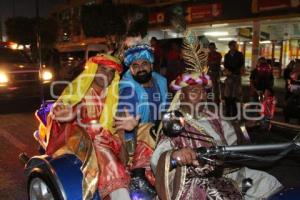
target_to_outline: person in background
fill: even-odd
[[[180,74],[182,73],[184,69],[183,65],[182,60],[181,50],[179,46],[176,42],[173,42],[172,41],[170,50],[167,52],[166,57],[167,65],[167,69],[166,76],[169,84],[172,80],[173,80]]]
[[[286,100],[286,103],[284,109],[285,122],[289,122],[291,117],[294,117],[298,119],[298,123],[300,124],[300,111],[299,107],[300,101],[300,64],[299,60],[296,60],[294,68],[291,72],[289,78],[287,89],[290,94]]]
[[[237,114],[237,101],[239,100],[241,87],[241,73],[243,69],[244,65],[244,56],[239,50],[238,52],[238,47],[237,42],[233,40],[228,43],[229,48],[229,52],[225,55],[224,62],[224,66],[227,74],[227,78],[225,81],[225,89],[224,93],[226,110],[226,116],[231,117],[235,117]]]
[[[291,96],[291,92],[290,91],[288,88],[289,85],[291,81],[291,76],[290,78],[291,72],[292,72],[294,68],[296,63],[295,60],[291,60],[287,66],[284,70],[284,74],[282,75],[284,75],[285,85],[286,94],[285,95],[285,100],[286,100]]]
[[[270,130],[271,127],[270,120],[274,119],[273,118],[275,113],[276,99],[274,95],[274,92],[272,88],[265,88],[263,97],[264,96],[262,100],[262,114],[263,118],[262,123],[262,128],[265,130]]]
[[[208,74],[211,78],[212,83],[213,87],[214,97],[214,102],[218,104],[220,103],[220,80],[221,66],[222,55],[218,52],[215,50],[217,49],[215,43],[209,43],[208,48],[209,48],[208,59],[208,68],[209,66]]]
[[[273,88],[274,80],[272,67],[269,65],[264,57],[260,57],[262,58],[259,58],[256,68],[253,70],[252,71],[250,77],[250,86],[251,96],[252,100],[257,102],[258,100],[258,98],[262,98],[263,95],[265,90],[271,88]]]
[[[272,59],[266,59],[266,63],[269,64],[273,69],[274,61],[273,59]]]
[[[152,37],[150,41],[150,44],[153,49],[154,54],[154,58],[153,69],[155,72],[160,73],[161,71],[161,69],[163,61],[163,52],[158,40],[156,37]]]

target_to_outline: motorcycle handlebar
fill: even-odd
[[[219,146],[208,148],[202,147],[195,149],[198,159],[201,160],[212,163],[218,163],[217,160],[229,161],[226,159],[234,159],[239,158],[268,163],[277,161],[285,156],[294,149],[299,148],[300,144],[293,142],[287,143],[269,144],[251,145],[247,145],[225,146]],[[259,154],[266,154],[268,153],[273,153],[273,155],[267,157],[263,156],[259,156]],[[171,160],[173,167],[177,166],[177,160]],[[274,153],[278,151],[280,153]],[[235,163],[232,160],[231,163]]]
[[[226,146],[220,146],[209,148],[206,149],[206,153],[264,153],[272,151],[279,151],[287,149],[289,147],[294,145],[294,143],[293,143],[289,142],[291,143],[286,143],[270,144],[250,145],[246,145]],[[196,150],[202,152],[204,149],[200,147]]]
[[[288,143],[268,144],[255,145],[251,145],[229,146],[218,146],[210,148],[206,148],[202,147],[196,149],[197,155],[198,153],[198,158],[202,160],[213,161],[211,158],[235,158],[239,158],[248,159],[261,162],[273,162],[278,160],[282,158],[288,154],[290,152],[295,149],[299,147],[299,144],[292,142]],[[262,156],[259,156],[259,154],[265,154],[270,153],[271,151],[274,155],[266,157]],[[280,153],[274,154],[274,152],[278,152]]]

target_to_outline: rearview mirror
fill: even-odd
[[[184,129],[184,121],[182,113],[178,111],[172,111],[165,113],[162,117],[162,129],[164,134],[169,137],[176,137],[182,133]]]

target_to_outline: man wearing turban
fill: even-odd
[[[217,166],[209,163],[200,163],[197,158],[196,153],[194,149],[201,147],[210,147],[218,145],[236,145],[238,138],[234,127],[228,122],[219,118],[217,114],[210,112],[206,104],[207,100],[207,94],[206,90],[211,84],[210,77],[200,72],[191,72],[181,75],[171,83],[171,87],[177,92],[170,106],[170,110],[178,111],[183,115],[182,120],[184,128],[180,135],[172,137],[165,135],[159,135],[158,143],[151,159],[151,165],[155,174],[156,182],[156,188],[159,198],[163,200],[169,200],[174,199],[183,200],[190,199],[188,200],[208,199],[217,200],[244,199],[240,188],[242,184],[242,180],[249,177],[253,180],[253,186],[246,192],[245,199],[264,199],[279,189],[281,185],[275,178],[264,172],[250,169],[245,167],[240,169],[229,169],[222,171]],[[178,166],[173,166],[175,162]],[[219,171],[221,174],[217,175]]]
[[[102,199],[110,198],[111,199],[121,199],[130,200],[129,193],[127,189],[129,184],[129,177],[119,157],[122,151],[122,141],[113,128],[113,118],[117,110],[118,98],[118,86],[120,77],[119,75],[122,71],[122,66],[120,61],[116,58],[107,54],[101,54],[89,59],[86,65],[87,67],[63,92],[54,105],[52,110],[48,117],[47,136],[47,144],[46,153],[49,155],[58,156],[62,154],[69,153],[75,154],[83,163],[81,169],[83,173],[83,197],[84,200],[93,198],[95,192],[98,190]]]
[[[150,46],[142,44],[128,48],[124,55],[124,64],[130,68],[124,75],[120,83],[120,98],[118,108],[119,115],[123,115],[115,118],[115,128],[124,135],[128,152],[131,157],[129,164],[129,168],[132,173],[132,182],[130,187],[131,191],[137,190],[139,184],[135,182],[136,176],[143,177],[146,182],[145,184],[150,186],[154,184],[154,177],[151,171],[150,164],[150,159],[152,155],[156,140],[155,136],[151,134],[150,130],[159,118],[159,114],[165,109],[167,96],[167,83],[165,78],[153,71],[153,65],[154,59],[153,52]]]

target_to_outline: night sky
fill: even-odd
[[[7,18],[12,17],[15,13],[15,16],[22,16],[33,17],[36,15],[35,12],[36,11],[35,4],[36,0],[0,0],[0,19],[2,23],[2,29],[4,29],[4,22]],[[40,16],[46,17],[50,14],[49,13],[54,7],[57,4],[65,2],[65,0],[39,0]],[[3,30],[3,31],[5,35],[5,30]]]

